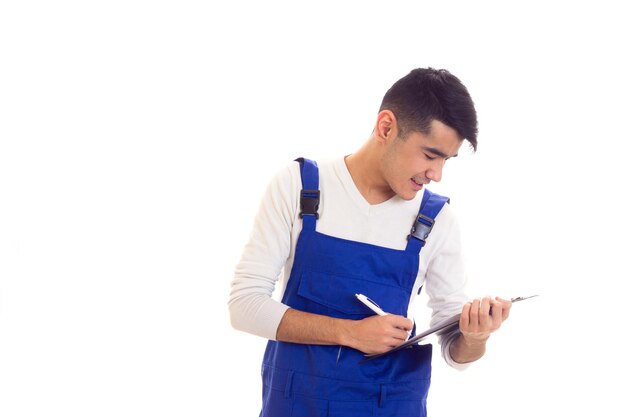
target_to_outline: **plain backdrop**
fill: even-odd
[[[471,296],[498,295],[505,297],[540,294],[538,298],[516,305],[504,327],[490,339],[487,355],[463,373],[450,369],[435,355],[429,415],[623,415],[621,330],[623,326],[624,238],[624,80],[623,43],[626,33],[616,1],[447,2],[405,1],[361,2],[229,1],[24,1],[0,3],[0,416],[257,416],[260,408],[260,363],[265,341],[231,329],[226,305],[233,271],[247,239],[259,201],[270,178],[295,157],[332,158],[354,152],[370,135],[381,98],[390,85],[415,67],[447,68],[464,82],[476,102],[480,126],[478,153],[466,149],[445,168],[443,181],[431,189],[449,195],[462,224]],[[418,324],[427,322],[430,312],[423,304],[416,314]]]

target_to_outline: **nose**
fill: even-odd
[[[441,181],[443,168],[444,163],[440,163],[435,165],[426,170],[426,177],[430,180],[436,182],[437,182]]]

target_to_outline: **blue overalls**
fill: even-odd
[[[262,369],[263,391],[263,406],[260,417],[410,417],[426,416],[426,400],[430,384],[432,345],[421,345],[365,362],[363,353],[349,347],[314,345],[269,341],[265,352]],[[407,317],[408,305],[418,271],[420,250],[436,216],[448,199],[425,190],[419,214],[409,236],[406,250],[397,250],[343,239],[316,232],[317,207],[319,203],[319,180],[316,162],[300,158],[303,187],[301,201],[303,228],[298,239],[293,267],[282,301],[286,305],[299,310],[344,319],[359,320],[374,314],[354,296],[361,292],[376,301],[384,311]]]

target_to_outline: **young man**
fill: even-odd
[[[453,367],[461,368],[483,356],[487,340],[508,316],[511,304],[508,300],[484,298],[467,302],[458,225],[446,199],[422,188],[431,181],[440,181],[445,162],[456,155],[465,139],[476,149],[477,121],[472,99],[460,80],[446,70],[416,69],[395,83],[384,96],[372,135],[358,151],[343,158],[320,164],[301,158],[274,177],[261,204],[250,239],[235,272],[229,304],[234,327],[269,339],[262,366],[263,392],[262,417],[365,416],[426,416],[426,399],[430,383],[432,345],[422,345],[363,362],[364,354],[385,352],[404,342],[414,326],[407,316],[409,306],[424,286],[435,323],[462,312],[458,331],[440,336],[443,357]],[[389,314],[377,316],[355,297],[357,293],[365,294]],[[280,276],[282,303],[271,299]]]

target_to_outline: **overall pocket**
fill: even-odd
[[[389,285],[355,276],[339,275],[314,271],[303,271],[298,289],[298,295],[308,300],[307,311],[339,318],[360,319],[376,314],[357,299],[356,294],[361,293],[373,300],[386,312],[394,314],[406,316],[411,291],[395,285]]]

